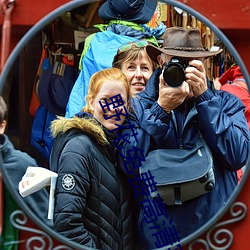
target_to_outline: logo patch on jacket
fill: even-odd
[[[75,186],[75,181],[74,177],[70,174],[65,174],[62,179],[62,184],[63,190],[64,188],[67,192],[68,191],[72,190]]]

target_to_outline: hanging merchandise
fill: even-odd
[[[213,31],[207,26],[202,22],[196,18],[196,17],[177,7],[171,6],[169,6],[170,12],[168,17],[169,21],[168,19],[169,26],[174,26],[183,27],[188,29],[193,28],[197,28],[200,30],[203,47],[207,50],[210,51],[216,50],[217,48],[215,45],[215,35]],[[216,63],[215,55],[214,57],[208,58],[204,61],[205,71],[206,69],[208,79],[211,81],[215,78],[220,76],[220,71],[217,70],[216,65],[214,65],[214,59]]]
[[[38,88],[38,94],[40,102],[47,110],[55,115],[59,115],[64,116],[66,111],[66,107],[70,93],[75,82],[76,76],[74,68],[68,65],[61,62],[55,61],[49,68],[44,71],[41,77],[40,82]]]
[[[43,71],[47,69],[48,69],[49,66],[52,60],[51,53],[48,47],[48,45],[45,45],[42,49],[42,51],[39,65],[37,71],[36,76],[34,81],[33,86],[30,104],[29,109],[29,113],[33,118],[35,115],[36,111],[40,104],[40,101],[38,97],[37,91],[39,84],[40,79]]]
[[[43,48],[42,55],[38,71],[37,79],[35,80],[35,84],[33,88],[33,108],[36,107],[31,133],[30,142],[38,151],[43,156],[48,160],[54,141],[50,133],[50,127],[51,123],[56,117],[56,115],[65,116],[66,105],[72,88],[76,79],[75,68],[69,65],[74,65],[74,56],[71,54],[64,54],[62,48],[57,49],[53,54],[48,48]],[[38,106],[34,106],[34,104],[38,104]]]
[[[56,116],[48,111],[43,105],[40,105],[37,110],[32,125],[30,140],[31,145],[35,147],[42,156],[47,160],[49,160],[51,150],[53,145],[53,141],[54,141],[50,133],[50,128],[49,130],[52,121],[56,118]]]

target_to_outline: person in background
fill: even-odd
[[[162,22],[156,29],[151,29],[146,25],[151,19],[155,11],[157,4],[157,0],[131,0],[133,1],[125,0],[120,0],[118,5],[116,0],[111,0],[109,1],[105,1],[98,11],[99,16],[103,19],[105,23],[96,25],[94,27],[98,28],[100,31],[90,35],[85,39],[84,47],[80,61],[79,66],[80,71],[77,79],[71,92],[66,109],[66,113],[65,117],[72,117],[74,114],[79,112],[85,104],[85,99],[88,89],[89,80],[92,74],[102,69],[112,67],[112,62],[116,53],[118,48],[124,44],[144,39],[157,46],[158,45],[157,38],[163,34],[166,27]]]
[[[181,27],[166,28],[163,46],[159,48],[149,44],[146,48],[148,54],[155,63],[159,63],[161,70],[157,69],[150,78],[144,91],[138,94],[142,98],[134,98],[132,109],[134,110],[130,118],[130,127],[133,127],[133,135],[129,129],[123,129],[122,134],[126,139],[120,141],[119,145],[122,155],[126,155],[131,147],[139,148],[144,154],[146,162],[148,153],[156,149],[170,148],[175,149],[181,148],[188,149],[193,146],[201,134],[212,152],[216,184],[212,191],[193,199],[184,202],[180,205],[166,205],[167,218],[163,213],[153,224],[153,228],[162,228],[162,222],[170,220],[178,233],[179,239],[183,239],[204,225],[224,207],[237,186],[237,178],[236,171],[245,165],[248,157],[250,136],[246,120],[244,116],[244,107],[239,99],[226,92],[218,91],[213,91],[213,87],[207,79],[204,64],[204,59],[219,54],[221,50],[212,52],[204,50],[201,40],[201,35],[198,29],[185,29]],[[140,205],[140,215],[138,220],[139,242],[146,242],[142,248],[149,249],[155,249],[156,238],[150,229],[151,223],[147,223],[147,215],[142,205]],[[167,77],[165,70],[170,61],[179,63],[184,66],[184,79],[176,86],[170,86],[170,82],[179,79],[172,71]],[[139,169],[127,162],[123,172],[136,172],[139,176]],[[130,158],[137,159],[136,151],[130,151]],[[150,195],[144,195],[143,200],[152,199]],[[120,157],[121,162],[120,166],[124,166],[124,159]],[[125,120],[124,127],[128,124]]]
[[[153,72],[158,66],[155,62],[154,63],[148,55],[146,51],[146,46],[149,43],[145,40],[139,40],[139,41],[128,43],[123,45],[118,49],[117,53],[114,58],[112,65],[113,68],[117,68],[122,70],[126,77],[130,85],[130,91],[132,96],[137,94],[144,90],[149,79]]]
[[[236,65],[233,65],[230,67],[222,74],[220,78],[216,78],[214,82],[215,88],[218,90],[226,91],[234,95],[239,98],[242,102],[244,104],[245,108],[244,114],[247,120],[249,130],[250,128],[250,97],[247,84],[245,79],[241,71],[240,67]],[[239,181],[239,183],[243,176],[245,168],[245,166],[243,167],[237,171],[238,181]]]
[[[244,113],[247,120],[249,129],[250,129],[250,97],[247,84],[245,79],[241,71],[240,67],[236,65],[233,65],[227,69],[221,76],[221,77],[214,79],[217,83],[215,85],[218,90],[226,91],[238,97],[243,103],[245,107],[246,108]]]
[[[5,132],[7,125],[8,108],[2,96],[0,96],[0,152],[3,163],[3,167],[11,182],[12,187],[15,192],[19,193],[18,185],[26,171],[27,167],[32,166],[37,166],[35,159],[34,159],[26,153],[16,149]],[[39,219],[49,227],[52,227],[52,221],[47,219],[48,211],[49,198],[49,194],[45,188],[27,197],[23,198],[26,204]],[[3,202],[4,206],[9,209],[4,210],[4,215],[3,234],[2,236],[4,241],[10,241],[10,235],[15,235],[13,232],[15,230],[14,227],[11,229],[9,222],[9,217],[12,211],[19,209],[15,202],[12,198],[8,190],[4,187],[4,198]],[[13,230],[11,233],[7,230]],[[5,242],[6,244],[9,242]]]
[[[72,118],[60,117],[52,122],[51,128],[52,134],[55,138],[50,160],[51,170],[58,173],[55,196],[54,225],[55,230],[66,237],[88,247],[99,249],[135,249],[133,246],[133,208],[130,198],[130,191],[126,177],[118,166],[117,153],[114,146],[114,142],[116,135],[117,126],[122,124],[125,118],[125,111],[129,109],[129,100],[130,96],[129,85],[125,76],[119,69],[113,68],[108,68],[95,73],[90,80],[89,88],[84,111],[77,114]],[[123,102],[122,108],[117,104]]]

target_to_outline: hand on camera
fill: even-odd
[[[163,78],[163,77],[162,73],[160,77],[159,91],[158,104],[168,113],[172,110],[173,110],[181,104],[182,104],[187,97],[188,96],[191,94],[190,89],[190,88],[187,82],[184,81],[182,85],[179,87],[175,88],[168,86],[165,82]]]
[[[185,70],[186,83],[187,82],[192,90],[194,97],[198,97],[205,92],[208,88],[207,86],[206,75],[205,69],[203,64],[202,61],[198,60],[193,60],[189,62],[189,68],[188,66]]]

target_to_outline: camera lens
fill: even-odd
[[[185,73],[183,65],[182,65],[178,59],[173,58],[170,62],[165,64],[163,70],[164,68],[163,75],[164,80],[169,86],[174,87],[180,87],[185,79]]]

